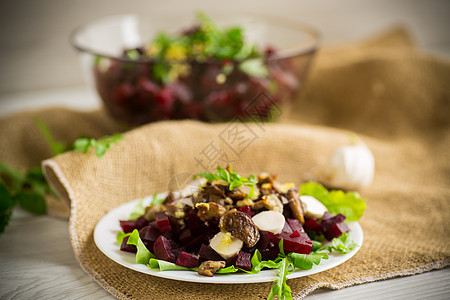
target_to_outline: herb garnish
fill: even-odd
[[[208,180],[208,182],[212,182],[214,180],[220,180],[225,181],[229,183],[229,189],[230,191],[243,185],[251,188],[250,192],[245,199],[251,198],[253,195],[255,190],[255,186],[258,182],[257,178],[253,175],[251,175],[247,178],[239,175],[231,170],[231,167],[228,167],[225,169],[217,165],[217,171],[215,174],[206,172],[202,172],[194,175],[194,180],[198,177],[202,177]]]
[[[57,197],[56,193],[52,190],[45,178],[41,167],[39,166],[29,168],[26,172],[22,172],[0,161],[0,233],[4,232],[12,214],[13,208],[17,204],[23,209],[29,212],[39,215],[45,214],[47,209],[46,206],[45,197],[49,195]],[[117,144],[122,137],[119,133],[112,136],[106,136],[98,140],[85,138],[80,138],[75,141],[73,146],[69,146],[57,141],[53,136],[49,128],[40,118],[36,118],[34,121],[52,151],[52,155],[58,155],[70,150],[78,150],[84,153],[91,147],[95,147],[95,152],[98,157],[102,157],[113,144]]]

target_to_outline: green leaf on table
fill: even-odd
[[[166,261],[153,258],[151,258],[148,263],[148,266],[153,269],[157,269],[160,271],[179,270],[187,270],[196,271],[199,269],[197,268],[190,268],[178,265],[174,263]]]
[[[79,151],[83,153],[87,153],[87,152],[91,147],[95,148],[95,154],[100,158],[104,156],[108,149],[111,149],[113,144],[118,144],[119,140],[123,138],[121,134],[115,134],[111,136],[105,136],[97,140],[91,138],[87,138],[83,137],[76,140],[73,145],[73,149],[76,151]]]
[[[5,229],[9,222],[12,212],[15,203],[3,181],[0,178],[0,233],[4,232]]]
[[[300,186],[300,195],[308,195],[312,196],[321,202],[327,209],[330,213],[334,214],[338,214],[340,213],[346,216],[346,221],[350,221],[350,222],[359,220],[362,216],[366,208],[365,201],[361,198],[359,194],[355,192],[350,192],[346,193],[340,190],[336,190],[328,191],[325,187],[320,184],[316,183],[309,182]]]
[[[29,212],[36,214],[41,215],[46,213],[46,204],[45,200],[42,196],[35,192],[31,192],[21,191],[14,196],[14,200],[18,203],[21,208]]]
[[[0,177],[4,179],[8,187],[10,187],[13,191],[17,191],[21,190],[23,186],[26,181],[26,176],[19,171],[15,169],[0,161]]]
[[[154,256],[146,247],[142,241],[139,236],[139,232],[136,228],[131,234],[128,239],[127,244],[135,245],[137,248],[136,259],[136,263],[142,264],[146,264],[146,266],[149,262],[150,258],[153,258]]]
[[[35,122],[41,132],[48,143],[54,155],[57,155],[62,153],[66,151],[66,146],[62,143],[55,140],[50,130],[46,124],[39,118],[35,118]]]

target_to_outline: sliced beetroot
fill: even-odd
[[[289,225],[292,230],[292,232],[296,231],[300,232],[304,232],[303,226],[302,225],[298,219],[288,218],[287,220],[286,218],[286,223]]]
[[[344,232],[349,232],[350,230],[348,226],[344,223],[342,221],[331,226],[328,230],[324,232],[324,236],[329,240],[331,240],[334,238],[340,237]]]
[[[200,260],[205,261],[207,260],[220,261],[224,260],[216,251],[209,246],[204,244],[203,243],[198,252],[198,253]]]
[[[285,232],[291,234],[293,231],[289,224],[286,222],[285,221],[284,228],[283,227],[282,232]]]
[[[155,220],[151,222],[149,222],[149,225],[159,230],[157,224],[156,220]]]
[[[129,238],[129,236],[126,236],[125,238],[124,236],[120,249],[122,251],[133,253],[136,253],[137,251],[137,249],[135,245],[127,244],[127,242]]]
[[[237,258],[237,256],[233,256],[235,257],[228,258],[226,261],[226,267],[228,267],[234,265],[235,265]]]
[[[138,230],[148,225],[149,221],[147,220],[142,216],[140,217],[136,220],[136,229],[138,229]]]
[[[252,269],[251,259],[251,255],[252,254],[241,251],[238,252],[240,253],[238,253],[235,265],[238,269],[239,268],[249,271]]]
[[[171,229],[171,233],[172,231],[174,235],[178,237],[182,229],[181,225],[175,217],[169,216],[170,225]]]
[[[253,217],[254,213],[251,211],[250,206],[246,205],[247,206],[244,206],[238,209],[238,210],[247,214],[250,218]]]
[[[262,260],[274,260],[278,256],[279,250],[279,246],[273,242],[269,242],[269,243],[265,249],[260,250],[261,256],[262,256]]]
[[[318,219],[311,219],[307,221],[306,221],[303,226],[305,230],[312,231],[319,235],[322,234],[322,229],[321,224],[316,220]]]
[[[186,219],[187,227],[191,230],[192,234],[196,236],[200,235],[206,231],[208,230],[208,228],[205,223],[206,222],[201,221],[197,214],[197,210],[193,208],[188,214]]]
[[[266,249],[271,241],[271,240],[274,235],[272,232],[264,231],[260,231],[260,239],[257,244],[256,247],[259,251]]]
[[[160,236],[155,242],[153,248],[153,252],[156,258],[159,259],[165,260],[171,262],[175,262],[176,258],[176,257],[173,251],[172,246],[169,240],[163,236]]]
[[[182,244],[185,244],[191,241],[195,237],[192,234],[191,230],[188,228],[187,228],[180,232],[179,239]]]
[[[182,253],[180,252],[185,252],[186,250],[186,248],[184,247],[179,247],[177,248],[173,247],[172,250],[173,248],[173,252],[176,259],[178,259],[179,255]]]
[[[169,232],[172,230],[169,217],[168,216],[165,212],[157,212],[156,214],[155,212],[155,217],[158,228],[162,233]]]
[[[135,229],[137,229],[136,225],[136,221],[134,220],[120,220],[119,222],[122,229],[125,233],[129,233],[133,231]]]
[[[335,215],[337,216],[332,216],[331,214],[327,213],[325,213],[323,219],[322,217],[321,226],[321,230],[325,233],[331,227],[336,224],[344,221],[345,220],[345,216],[341,214]]]
[[[143,243],[147,249],[151,252],[153,252],[154,242],[148,241],[143,241]]]
[[[194,268],[198,266],[199,261],[199,257],[196,255],[191,254],[183,251],[183,252],[180,253],[175,263],[178,265],[187,267],[192,268]]]
[[[301,236],[300,235],[300,234],[296,229],[294,232],[290,234],[291,239],[292,238]]]
[[[195,252],[197,252],[200,248],[203,243],[208,243],[210,234],[209,232],[206,232],[196,237],[184,245],[188,251]]]
[[[302,254],[308,254],[310,253],[313,246],[312,242],[306,233],[302,232],[300,232],[298,237],[290,237],[290,234],[282,232],[282,233],[275,235],[272,239],[273,242],[277,244],[279,243],[282,238],[283,240],[283,246],[284,250],[289,251],[290,251]]]
[[[157,229],[149,225],[146,226],[139,230],[139,235],[142,241],[145,242],[143,241],[155,242],[157,239],[161,234],[161,232]]]
[[[219,219],[215,218],[212,218],[208,220],[207,221],[208,230],[215,234],[216,233],[218,233],[220,231],[219,226]]]

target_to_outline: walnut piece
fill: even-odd
[[[201,275],[212,277],[220,268],[224,268],[226,266],[226,262],[224,261],[213,261],[209,260],[211,261],[205,261],[201,263],[198,269],[198,274]]]
[[[197,214],[199,218],[203,221],[205,221],[209,219],[214,218],[220,219],[220,217],[224,215],[227,211],[225,207],[221,205],[214,202],[211,202],[207,203],[197,203],[195,207],[199,210]]]

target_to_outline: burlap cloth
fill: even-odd
[[[289,112],[283,111],[283,124],[243,124],[239,122],[212,125],[191,121],[155,123],[124,133],[124,139],[101,159],[92,154],[68,153],[46,160],[43,164],[48,180],[64,200],[49,202],[50,213],[63,215],[66,202],[71,205],[69,230],[75,255],[82,268],[101,286],[118,298],[249,299],[266,298],[273,283],[227,285],[188,283],[154,277],[129,270],[115,263],[100,252],[93,242],[93,230],[98,220],[111,209],[125,202],[179,185],[192,173],[203,170],[202,164],[212,168],[216,164],[231,161],[235,170],[243,174],[267,171],[279,174],[280,179],[300,183],[311,178],[335,148],[346,143],[348,130],[357,133],[373,151],[376,161],[376,174],[373,184],[361,193],[367,200],[367,210],[360,222],[364,231],[364,243],[359,252],[349,261],[331,270],[303,278],[288,280],[294,296],[300,298],[320,287],[336,289],[366,282],[419,273],[447,266],[450,261],[449,237],[450,161],[450,63],[416,51],[408,35],[399,28],[364,43],[319,52],[304,92]],[[0,159],[21,168],[37,164],[51,154],[32,122],[33,115],[39,115],[55,133],[56,138],[70,142],[81,134],[97,137],[117,131],[118,127],[103,112],[81,113],[60,108],[11,116],[0,120]]]

